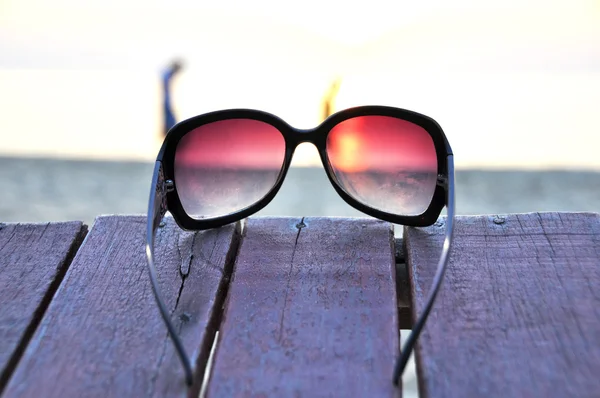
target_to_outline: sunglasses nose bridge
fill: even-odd
[[[312,143],[313,145],[317,145],[316,137],[317,139],[317,128],[312,128],[310,129],[294,129],[294,135],[293,133],[294,142],[294,146],[298,146],[299,144],[306,143]]]
[[[316,159],[321,158],[322,163],[322,154],[317,140],[318,134],[315,134],[316,129],[308,129],[304,130],[294,129],[293,140],[292,138],[291,146],[288,146],[289,155],[290,162],[295,157],[297,162],[301,162],[297,164],[303,164],[313,166],[317,166],[314,163]]]

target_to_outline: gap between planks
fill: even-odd
[[[412,330],[411,299],[411,294],[408,270],[405,258],[405,251],[404,240],[401,238],[395,238],[395,252],[396,274],[396,287],[398,310],[398,320],[400,329]]]

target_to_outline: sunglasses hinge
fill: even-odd
[[[448,177],[440,174],[437,177],[437,185],[447,188],[448,186]]]
[[[170,192],[174,191],[174,182],[171,180],[165,180],[164,183],[164,189],[167,191],[165,192]]]

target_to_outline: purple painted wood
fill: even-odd
[[[186,396],[189,392],[184,381],[184,374],[153,298],[145,262],[145,217],[108,216],[98,218],[74,260],[5,390],[6,397],[147,397]],[[182,232],[169,217],[165,226],[159,229],[156,240],[159,277],[168,308],[172,308],[185,346],[198,361],[196,387],[191,392],[196,396],[214,336],[227,279],[237,248],[238,230],[236,225],[199,233]]]
[[[600,390],[600,215],[576,213],[532,213],[502,217],[482,216],[457,218],[454,245],[446,279],[418,345],[417,363],[422,397],[598,397]],[[426,228],[406,228],[404,234],[412,286],[413,308],[421,312],[425,295],[429,288],[441,248],[444,228],[440,225]]]
[[[259,218],[249,220],[231,282],[208,391],[208,397],[253,396],[366,396],[371,397],[400,396],[400,391],[391,384],[394,360],[398,352],[399,337],[394,274],[395,268],[392,225],[368,219],[294,218]]]
[[[64,223],[32,224],[0,224],[0,392],[3,389],[36,327],[87,231],[87,227],[80,222],[66,222]]]

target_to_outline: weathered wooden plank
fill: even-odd
[[[145,261],[145,217],[106,216],[98,218],[73,262],[4,392],[9,397],[118,397],[185,396],[190,392],[185,385],[184,374],[153,298]],[[225,283],[237,251],[238,225],[232,225],[216,230],[195,233],[181,231],[169,217],[165,226],[159,229],[156,240],[159,275],[167,307],[171,308],[185,346],[198,361],[198,379],[192,392],[197,396],[205,362],[209,354],[225,290]]]
[[[555,397],[597,397],[600,392],[600,277],[600,215],[577,213],[535,213],[503,216],[457,217],[454,246],[446,279],[418,345],[417,366],[422,397],[454,396],[459,397],[514,397],[518,396]],[[444,227],[439,225],[420,229],[407,228],[404,232],[412,286],[413,307],[420,311],[429,288],[441,249]]]
[[[0,224],[0,393],[4,387],[47,307],[56,289],[60,283],[88,228],[80,222],[65,222],[63,223],[31,224]]]
[[[393,232],[390,224],[372,220],[319,218],[256,218],[248,221],[230,287],[208,390],[208,397],[253,396],[374,396],[379,397],[400,395],[392,382],[394,360],[398,352],[399,333],[395,290]]]

